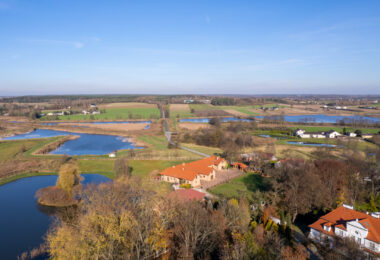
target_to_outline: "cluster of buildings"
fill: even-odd
[[[217,170],[221,170],[227,168],[228,164],[226,160],[222,158],[216,156],[212,156],[203,159],[188,163],[184,163],[170,167],[164,170],[160,174],[160,180],[163,181],[178,184],[189,184],[193,187],[201,187],[201,180],[208,181],[215,179]]]
[[[279,109],[279,107],[277,106],[269,107],[265,107],[261,106],[260,109],[264,111],[264,112],[269,110],[270,111],[275,111]]]
[[[309,225],[310,230],[309,237],[313,240],[320,243],[329,243],[332,248],[333,244],[334,237],[345,238],[353,238],[362,249],[378,256],[380,256],[380,212],[372,213],[365,213],[357,211],[351,206],[343,204],[343,205],[323,216],[315,222]]]
[[[347,110],[347,107],[345,106],[332,106],[324,105],[323,108],[326,109],[330,108],[338,110]]]
[[[100,112],[95,104],[90,104],[90,109],[88,110],[84,110],[83,109],[82,114],[86,115],[90,114],[94,115],[97,114],[101,114],[101,112]]]
[[[296,129],[294,132],[294,136],[296,136],[302,138],[336,138],[340,136],[342,136],[343,135],[334,130],[330,130],[326,132],[306,132],[306,130],[302,129]],[[349,132],[345,134],[350,137],[356,137],[356,133],[350,132]]]

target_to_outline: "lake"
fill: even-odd
[[[299,145],[303,146],[307,146],[322,147],[328,147],[333,148],[338,146],[333,144],[319,143],[310,143],[294,141],[287,141],[287,144]]]
[[[37,190],[45,187],[55,185],[57,178],[56,174],[47,176],[38,176],[25,178],[0,186],[0,206],[1,210],[0,219],[1,226],[0,237],[0,259],[14,259],[23,252],[37,247],[43,242],[42,237],[47,231],[49,226],[52,222],[53,218],[45,213],[44,207],[37,204],[37,200],[34,196]],[[106,177],[98,174],[83,174],[84,178],[83,184],[92,183],[97,183],[106,182],[110,180]]]
[[[296,122],[321,123],[332,123],[334,124],[342,120],[346,120],[350,121],[355,120],[365,120],[370,121],[374,123],[376,122],[378,123],[380,122],[380,118],[371,117],[365,116],[355,116],[357,115],[349,116],[338,116],[332,115],[319,114],[315,115],[284,115],[284,120],[287,122]],[[262,119],[265,117],[263,116],[254,116],[257,118]]]
[[[115,150],[132,149],[140,149],[144,147],[138,147],[131,143],[124,137],[108,135],[90,134],[78,133],[44,129],[37,129],[31,132],[3,138],[3,140],[18,140],[23,139],[46,138],[57,136],[75,135],[80,137],[78,139],[66,141],[66,142],[55,150],[50,153],[52,154],[57,154],[78,155],[101,155],[110,153]]]
[[[209,123],[209,122],[211,118],[187,118],[185,119],[180,119],[179,122],[197,123]],[[245,119],[233,117],[229,117],[227,118],[218,118],[222,121],[220,122],[251,122],[251,120],[249,119]]]

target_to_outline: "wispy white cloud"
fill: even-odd
[[[289,35],[290,38],[301,39],[306,39],[316,36],[314,37],[319,37],[323,35],[325,35],[329,33],[337,33],[338,31],[369,27],[380,26],[380,18],[376,17],[367,17],[363,18],[358,18],[337,23],[322,27],[305,31],[294,33]]]
[[[82,48],[86,45],[82,42],[78,41],[64,41],[60,40],[44,39],[24,39],[26,42],[44,44],[54,45],[69,46],[75,48]]]
[[[90,37],[88,40],[92,42],[99,42],[102,40],[98,37]]]

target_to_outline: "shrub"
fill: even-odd
[[[180,188],[188,189],[191,188],[191,184],[182,183],[181,185],[180,183]]]

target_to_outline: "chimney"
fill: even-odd
[[[185,163],[183,161],[182,165],[185,166]]]
[[[175,165],[173,165],[172,168],[175,168]]]

